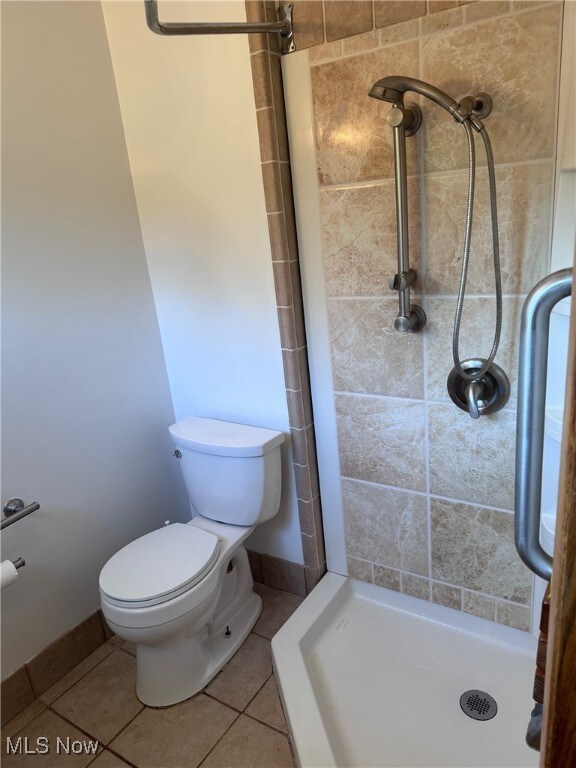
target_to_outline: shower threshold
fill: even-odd
[[[528,633],[329,572],[272,640],[275,669],[298,763],[301,768],[401,768],[509,768],[530,768],[538,765],[539,755],[525,745],[524,738],[532,706],[532,690],[537,641]],[[497,714],[482,722],[465,715],[460,705],[461,694],[472,689],[485,692],[497,702]]]

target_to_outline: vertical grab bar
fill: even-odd
[[[543,446],[544,438],[546,384],[550,314],[555,305],[572,293],[573,269],[562,269],[546,277],[535,286],[527,297],[522,312],[519,366],[516,447],[515,492],[515,541],[517,550],[522,560],[532,571],[545,580],[550,580],[553,560],[540,545],[540,526]]]
[[[394,104],[386,118],[393,131],[393,144],[395,179],[397,235],[398,273],[390,279],[389,287],[399,293],[399,312],[394,324],[398,332],[417,331],[423,327],[426,321],[426,316],[422,308],[416,305],[411,305],[410,296],[410,287],[416,279],[416,272],[410,268],[409,261],[408,199],[407,188],[406,137],[416,132],[420,124],[420,113],[414,105],[402,108]]]

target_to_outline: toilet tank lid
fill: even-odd
[[[284,442],[284,434],[280,431],[201,417],[189,417],[172,425],[169,429],[172,439],[177,446],[194,450],[198,452],[224,456],[245,457],[262,456]]]

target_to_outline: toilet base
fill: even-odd
[[[153,707],[165,707],[185,700],[202,690],[216,675],[235,653],[246,638],[259,617],[262,607],[261,597],[252,591],[250,596],[228,620],[222,631],[211,633],[205,630],[201,633],[189,636],[184,632],[159,644],[137,644],[137,673],[136,692],[138,697],[145,705]],[[230,634],[225,631],[227,626]]]

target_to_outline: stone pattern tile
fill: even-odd
[[[514,543],[514,519],[511,513],[492,510],[480,507],[431,498],[432,547],[432,574],[435,579],[460,586],[470,590],[526,605],[530,603],[532,592],[532,576],[517,556]],[[465,610],[469,604],[465,598]]]
[[[528,165],[499,167],[496,171],[503,292],[507,294],[526,294],[538,280],[546,274],[547,266],[541,255],[547,251],[551,227],[553,176],[553,162],[548,161]],[[428,294],[457,294],[463,243],[463,221],[465,216],[468,176],[465,172],[454,174],[435,174],[426,178],[427,249],[425,285]],[[475,197],[474,224],[467,290],[469,294],[493,294],[494,284],[490,206],[486,170],[480,169],[477,173],[477,191]]]
[[[319,183],[325,185],[374,179],[393,178],[393,155],[391,131],[385,119],[390,106],[379,100],[367,98],[367,94],[374,82],[388,72],[397,71],[418,78],[418,41],[410,41],[393,46],[393,50],[384,48],[353,57],[312,67],[312,87],[314,104],[316,147]],[[418,173],[417,141],[408,146],[408,169],[411,174]]]
[[[394,181],[390,180],[376,184],[348,187],[321,189],[320,196],[322,227],[323,253],[327,295],[348,297],[389,295],[388,280],[397,270],[395,199]],[[420,271],[420,257],[419,186],[416,179],[410,179],[408,186],[410,254],[412,268]],[[420,282],[416,282],[413,287],[416,292],[422,287]]]
[[[339,391],[422,399],[424,395],[423,334],[399,334],[393,326],[398,310],[398,303],[394,298],[372,302],[359,302],[352,300],[331,301],[331,321],[339,325],[343,322],[338,315],[342,312],[348,319],[353,313],[348,304],[353,303],[359,311],[353,322],[332,343],[334,390]]]
[[[394,490],[379,485],[343,478],[343,492],[347,551],[351,556],[369,561],[382,566],[425,576],[429,573],[427,513],[427,502],[425,496]]]
[[[482,417],[471,426],[470,415],[451,404],[430,403],[429,408],[429,458],[430,492],[435,495],[512,511],[514,504],[514,470],[516,427],[516,415],[514,411],[504,410],[490,416]]]
[[[338,394],[335,398],[342,476],[418,491],[426,491],[425,442],[425,415],[423,403],[399,399]]]
[[[136,662],[134,657],[123,651],[117,651],[92,670],[51,705],[55,711],[76,724],[104,744],[108,744],[144,707],[136,697],[135,688]]]
[[[427,340],[427,359],[426,364],[427,394],[428,400],[451,402],[447,389],[447,377],[453,366],[452,346],[453,325],[457,299],[449,297],[439,298],[428,297],[423,303],[428,319],[424,332]],[[459,350],[461,360],[479,357],[487,358],[492,347],[495,329],[495,305],[493,299],[485,297],[468,297],[465,302],[461,325]],[[519,296],[511,296],[503,298],[503,319],[500,345],[495,362],[507,372],[511,387],[511,393],[507,407],[513,410],[516,406],[518,358],[518,344],[521,314],[524,298]]]
[[[508,163],[553,157],[555,137],[550,115],[555,113],[557,52],[561,6],[538,7],[530,13],[503,15],[458,29],[450,29],[422,38],[422,79],[433,83],[457,99],[470,88],[482,84],[494,99],[495,108],[487,121],[496,163]],[[426,108],[425,158],[427,170],[443,170],[467,167],[467,150],[464,135],[457,140],[448,128],[450,119],[442,109]],[[534,92],[540,95],[538,110],[534,110],[531,96]]]
[[[144,707],[135,697],[135,660],[115,635],[105,644],[106,653],[94,653],[55,684],[48,695],[49,703],[36,699],[2,729],[2,765],[8,768],[26,768],[33,756],[7,754],[6,737],[27,737],[33,746],[38,736],[48,736],[52,748],[49,754],[40,756],[37,761],[48,768],[59,768],[64,764],[76,768],[93,765],[97,768],[174,768],[206,766],[264,768],[293,768],[294,764],[288,736],[288,729],[271,664],[270,639],[302,601],[300,597],[258,584],[258,590],[263,598],[263,609],[259,622],[235,655],[205,691],[179,704],[164,708]],[[97,752],[69,755],[57,754],[55,748],[58,738],[97,743]],[[65,691],[54,701],[58,684]]]

